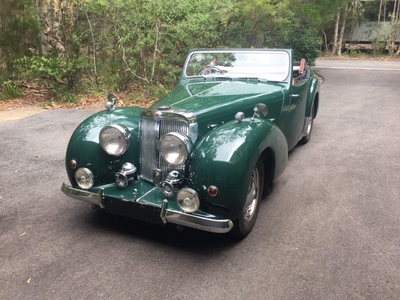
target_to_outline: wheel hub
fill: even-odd
[[[256,167],[253,171],[251,180],[245,206],[244,219],[248,223],[252,218],[256,210],[258,200],[259,186],[260,182],[259,181],[259,172],[257,168]]]

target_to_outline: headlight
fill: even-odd
[[[130,142],[130,133],[126,127],[114,124],[104,127],[101,131],[99,136],[100,144],[104,151],[110,155],[117,156],[123,155],[129,146]]]
[[[177,201],[178,205],[183,211],[187,213],[191,213],[195,212],[199,209],[200,203],[199,197],[196,191],[192,189],[188,188],[183,188],[178,192],[177,197]]]
[[[75,175],[75,179],[80,188],[85,189],[89,189],[93,186],[94,182],[94,177],[92,172],[87,168],[80,168],[76,171]]]
[[[162,156],[169,164],[174,165],[180,165],[184,163],[188,157],[190,153],[192,146],[190,141],[188,137],[182,134],[174,132],[171,132],[164,135],[160,140],[159,145],[159,149]]]

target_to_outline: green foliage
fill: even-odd
[[[25,56],[15,61],[16,68],[21,78],[26,79],[39,79],[46,85],[47,85],[55,98],[62,99],[64,94],[66,94],[67,101],[71,102],[71,95],[67,95],[77,90],[77,87],[80,75],[80,74],[85,68],[85,59],[78,59],[71,62],[63,58],[55,58],[40,56]]]
[[[88,92],[97,94],[109,91],[126,91],[140,85],[150,94],[159,98],[178,81],[183,63],[189,49],[196,48],[240,47],[293,47],[296,54],[306,58],[312,63],[318,55],[319,36],[329,22],[333,22],[337,6],[343,4],[346,0],[289,0],[285,1],[267,0],[236,1],[192,0],[147,1],[137,0],[95,0],[87,1],[69,0],[44,2],[36,1],[40,7],[36,7],[32,0],[2,0],[2,9],[0,15],[0,70],[8,69],[6,78],[39,79],[50,89],[55,97],[62,98],[66,101],[74,101],[74,94]]]
[[[388,23],[384,24],[377,30],[376,35],[372,40],[372,45],[373,55],[376,56],[381,54],[385,52],[387,44],[388,45],[389,44],[391,31],[391,27]]]
[[[35,4],[30,0],[21,0],[17,1],[13,0],[1,0],[0,19],[0,65],[4,65],[7,67],[2,71],[12,75],[13,73],[13,62],[20,57],[26,55],[30,55],[40,47],[40,24],[37,17],[38,13]]]
[[[29,57],[25,56],[17,60],[16,64],[19,69],[21,75],[22,75],[26,78],[36,78],[49,79],[61,82],[64,77],[68,71],[67,70],[72,68],[61,58],[50,58],[41,56],[37,56]]]
[[[122,77],[131,82],[139,80],[145,84],[156,84],[171,85],[175,84],[180,74],[180,69],[189,48],[208,47],[212,48],[224,45],[223,35],[229,28],[229,22],[230,10],[233,9],[232,0],[221,3],[209,0],[196,0],[192,1],[182,0],[159,1],[135,1],[127,3],[123,1],[116,1],[114,6],[110,8],[110,14],[120,16],[112,21],[115,39],[114,43],[119,47],[115,50],[121,59],[122,67],[125,71]]]
[[[311,28],[298,28],[298,29],[291,31],[288,35],[284,46],[287,48],[292,48],[294,51],[294,59],[299,61],[302,57],[306,59],[309,65],[315,65],[315,60],[320,54],[319,47],[322,42],[316,30]]]
[[[298,25],[300,25],[304,28],[313,28],[319,32],[329,30],[333,27],[333,23],[335,19],[338,7],[346,7],[349,2],[354,0],[290,0],[290,8],[296,15],[296,20],[298,21]]]
[[[238,3],[243,22],[243,27],[241,36],[245,37],[245,42],[241,44],[247,47],[289,48],[293,48],[297,59],[306,58],[310,64],[314,64],[316,59],[320,54],[319,50],[322,43],[320,36],[320,32],[314,28],[322,28],[324,21],[321,12],[321,5],[329,6],[333,10],[332,19],[337,8],[327,1],[317,0],[311,5],[309,1],[292,0],[288,1],[260,0],[253,0],[245,3],[241,2]]]
[[[11,81],[7,81],[3,83],[0,88],[0,100],[8,100],[20,97],[22,94],[20,89],[17,84]]]
[[[291,27],[297,25],[294,12],[290,8],[290,1],[258,0],[254,0],[252,1],[238,2],[237,5],[242,25],[242,31],[238,36],[243,38],[241,45],[245,47],[268,47],[272,48],[279,44],[282,38]]]

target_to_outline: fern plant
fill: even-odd
[[[11,81],[6,81],[8,82],[4,82],[1,86],[0,93],[0,100],[8,100],[18,98],[22,95],[20,88],[15,83]]]

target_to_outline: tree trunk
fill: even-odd
[[[41,34],[41,54],[46,55],[49,51],[49,45],[47,41],[48,25],[51,20],[49,18],[48,10],[48,6],[46,0],[36,0],[36,5],[38,6],[39,12],[39,20],[44,26],[44,28]]]
[[[395,0],[392,14],[391,27],[391,32],[389,44],[389,56],[393,56],[395,48],[396,43],[396,39],[398,35],[400,30],[399,21],[399,11],[400,13],[399,6],[399,0]]]
[[[59,24],[58,19],[56,15],[60,3],[56,0],[36,0],[36,4],[39,9],[39,21],[44,25],[44,29],[41,35],[42,42],[41,51],[43,55],[45,55],[53,50],[57,49],[58,51],[62,52],[66,51],[64,47],[61,43],[58,34]]]
[[[333,45],[332,52],[333,54],[337,54],[338,48],[338,41],[339,27],[340,21],[341,9],[339,6],[337,9],[337,13],[335,23],[334,32]]]
[[[350,4],[348,8],[348,9],[345,10],[342,22],[338,39],[337,55],[340,56],[341,56],[341,52],[343,40],[344,34],[345,33],[346,21],[348,14],[348,13],[351,8]]]

